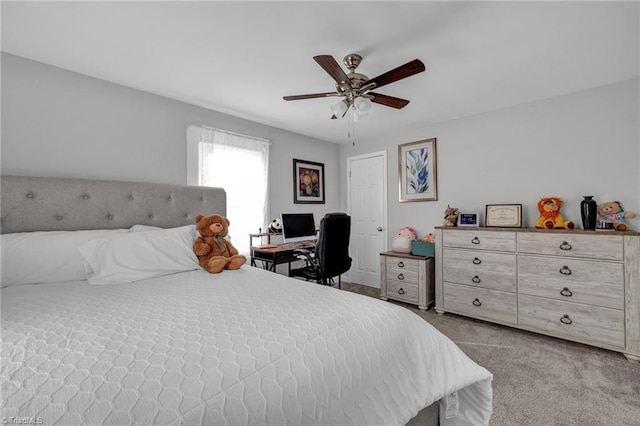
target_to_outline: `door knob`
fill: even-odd
[[[377,227],[377,231],[381,232],[383,230],[382,227]]]

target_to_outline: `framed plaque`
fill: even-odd
[[[522,204],[486,204],[485,221],[485,227],[509,227],[518,228],[522,227]]]
[[[462,227],[479,227],[479,223],[480,221],[479,216],[479,212],[461,212],[458,217],[457,226]]]

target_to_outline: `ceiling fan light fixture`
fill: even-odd
[[[331,55],[319,55],[312,57],[316,62],[335,82],[335,92],[328,92],[288,96],[283,96],[284,101],[330,97],[338,96],[344,98],[339,102],[329,107],[332,111],[331,120],[345,117],[348,113],[349,129],[348,135],[350,138],[354,122],[361,121],[367,117],[373,103],[397,109],[402,109],[408,104],[408,100],[369,91],[375,88],[379,88],[427,70],[422,61],[416,59],[372,78],[360,73],[355,72],[363,58],[357,54],[350,54],[344,57],[344,63],[349,71],[348,75]]]
[[[345,100],[341,100],[341,101],[331,106],[330,108],[334,116],[338,118],[340,118],[344,116],[349,107],[349,106]]]

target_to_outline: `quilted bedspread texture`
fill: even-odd
[[[460,408],[449,420],[440,415],[444,424],[486,424],[491,414],[491,373],[471,361],[456,345],[413,312],[387,302],[289,278],[246,266],[238,270],[212,275],[202,270],[176,274],[129,284],[93,286],[84,281],[10,287],[2,289],[2,369],[2,416],[44,425],[126,425],[131,424],[186,425],[303,424],[326,425],[402,425],[433,402],[458,390]]]

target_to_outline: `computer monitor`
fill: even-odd
[[[313,239],[316,237],[316,227],[313,213],[281,213],[281,220],[283,239],[284,243],[303,241]]]

